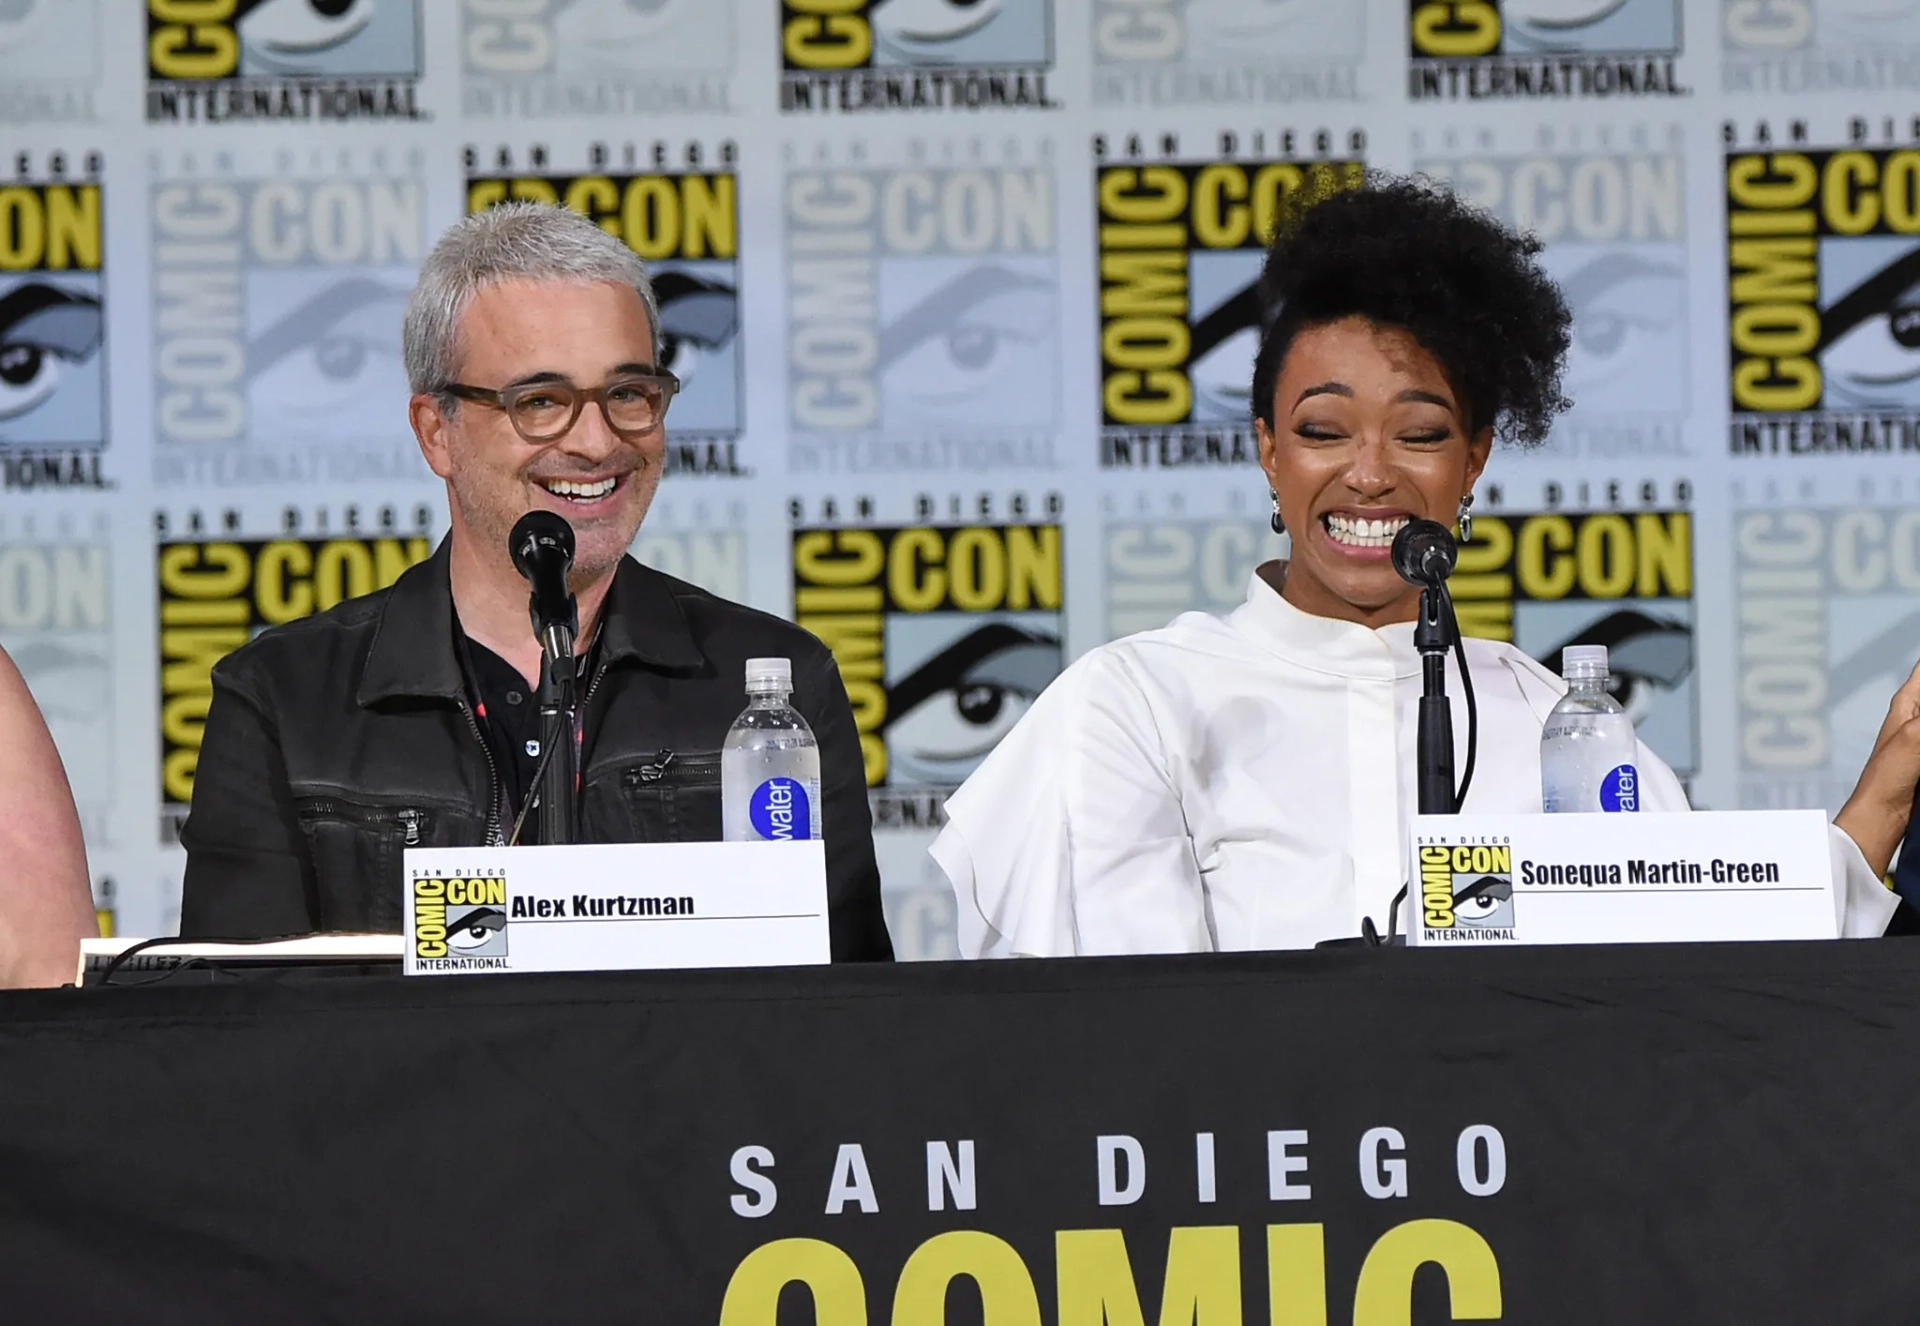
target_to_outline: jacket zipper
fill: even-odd
[[[635,772],[636,780],[643,783],[651,783],[660,780],[675,757],[675,753],[667,748],[656,753],[653,764],[643,765]]]
[[[417,846],[420,842],[420,831],[422,817],[420,811],[408,809],[401,812],[399,817],[405,828],[404,846]]]
[[[497,846],[504,845],[500,824],[500,782],[496,764],[468,702],[464,698],[459,701],[460,708],[468,723],[469,727],[485,757],[489,772],[489,793],[485,840],[485,846]]]

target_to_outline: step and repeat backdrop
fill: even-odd
[[[1251,567],[1276,553],[1247,415],[1260,253],[1279,199],[1318,178],[1373,166],[1426,172],[1541,238],[1577,319],[1568,415],[1542,452],[1495,456],[1454,586],[1468,627],[1550,659],[1568,642],[1607,643],[1639,727],[1708,808],[1839,805],[1920,636],[1920,0],[146,0],[10,0],[0,16],[0,636],[47,714],[79,801],[102,919],[122,933],[171,933],[211,664],[255,633],[388,584],[443,533],[446,503],[407,431],[398,323],[416,268],[437,234],[464,213],[518,197],[554,201],[592,216],[653,264],[669,364],[688,384],[671,415],[671,471],[633,551],[659,568],[803,622],[835,649],[861,731],[895,944],[911,958],[952,952],[953,902],[925,853],[951,792],[1070,658],[1110,638],[1241,601]]]

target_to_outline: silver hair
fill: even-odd
[[[468,216],[444,233],[426,258],[408,302],[403,325],[403,358],[412,393],[440,393],[457,373],[459,319],[474,295],[486,288],[512,279],[629,285],[642,299],[657,356],[660,350],[659,314],[655,295],[643,260],[621,241],[583,215],[555,205],[515,200]]]

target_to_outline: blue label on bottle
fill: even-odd
[[[1625,764],[1612,769],[1602,781],[1599,796],[1602,812],[1638,812],[1641,808],[1640,802],[1641,798],[1637,769],[1634,765]]]
[[[749,819],[756,833],[763,839],[775,841],[809,840],[812,836],[812,817],[807,785],[794,779],[774,778],[761,783],[749,797]]]

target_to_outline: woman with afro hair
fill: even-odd
[[[1291,559],[1258,567],[1244,605],[1222,618],[1196,613],[1094,650],[1065,670],[948,804],[949,823],[931,851],[956,890],[960,951],[967,957],[1297,948],[1387,925],[1407,873],[1421,664],[1412,639],[1419,594],[1391,566],[1392,535],[1411,518],[1435,519],[1468,537],[1473,491],[1495,445],[1538,446],[1560,411],[1570,312],[1537,260],[1539,241],[1513,232],[1430,181],[1376,176],[1305,201],[1281,218],[1263,276],[1265,305],[1278,311],[1264,331],[1252,375],[1252,412],[1276,527],[1291,532]],[[1881,934],[1896,901],[1879,880],[1906,823],[1920,766],[1920,680],[1908,680],[1857,793],[1831,834],[1842,933]],[[1478,759],[1464,810],[1489,814],[1541,811],[1540,732],[1565,683],[1509,643],[1465,641],[1478,709]],[[1643,744],[1637,754],[1646,809],[1689,809],[1673,772]],[[1456,750],[1465,750],[1465,706],[1454,704]],[[1450,658],[1449,694],[1463,694]]]

